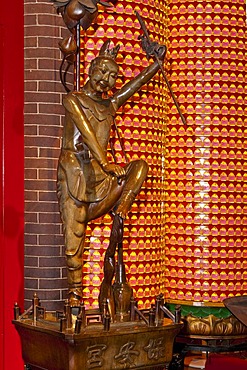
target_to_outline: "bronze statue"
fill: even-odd
[[[144,50],[151,56],[155,55],[156,60],[114,94],[108,96],[108,93],[115,85],[119,69],[115,59],[120,46],[110,49],[110,40],[106,41],[102,47],[98,56],[91,63],[89,71],[89,78],[80,91],[74,91],[67,94],[62,102],[65,108],[65,124],[60,158],[58,168],[58,193],[65,238],[70,305],[77,305],[82,299],[82,256],[84,248],[85,235],[88,222],[108,213],[112,214],[114,218],[110,243],[105,255],[104,268],[104,279],[101,286],[100,299],[101,304],[105,298],[110,304],[112,313],[114,308],[112,289],[112,281],[115,270],[115,257],[116,245],[121,243],[123,235],[123,222],[146,177],[148,169],[147,163],[142,160],[134,160],[122,166],[115,163],[109,163],[107,156],[107,148],[110,136],[110,132],[116,112],[130,97],[153,77],[160,68],[159,61],[163,62],[166,52],[166,47],[154,42],[147,44],[145,37],[143,35],[142,42]]]

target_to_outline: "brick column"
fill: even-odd
[[[62,105],[62,98],[64,90],[59,77],[59,69],[62,57],[58,45],[59,40],[69,32],[64,25],[61,16],[56,14],[56,10],[51,3],[38,0],[25,0],[25,132],[25,298],[26,306],[29,306],[34,292],[38,293],[42,304],[49,310],[55,310],[61,307],[61,303],[64,299],[63,294],[67,289],[64,253],[64,240],[62,234],[56,191],[57,163],[60,150],[60,143],[62,131],[62,122],[64,113]]]

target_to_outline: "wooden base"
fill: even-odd
[[[134,369],[157,370],[168,369],[168,366],[172,359],[174,339],[182,327],[182,323],[174,323],[168,319],[164,319],[161,325],[154,327],[150,327],[141,321],[112,324],[109,331],[104,331],[103,325],[97,324],[89,325],[78,334],[75,334],[70,328],[65,332],[61,332],[58,328],[43,321],[34,323],[32,320],[27,319],[25,320],[14,320],[13,323],[20,336],[22,348],[22,355],[27,369],[36,370],[85,370],[92,369],[107,370]]]

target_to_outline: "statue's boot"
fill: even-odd
[[[69,298],[70,306],[75,307],[79,307],[83,299],[82,284],[82,267],[80,266],[81,267],[75,269],[69,268],[68,268],[67,272],[68,278],[69,294]]]
[[[106,299],[108,306],[108,310],[111,317],[112,321],[114,321],[115,313],[115,304],[114,300],[113,289],[111,285],[109,285],[103,278],[103,280],[100,287],[99,302],[100,311],[103,312],[103,304]]]
[[[112,281],[114,276],[115,270],[115,254],[117,246],[122,241],[123,237],[123,219],[116,213],[114,216],[111,234],[110,237],[109,245],[107,249],[105,254],[104,265],[104,278],[100,288],[99,301],[99,305],[101,313],[103,309],[103,303],[106,298],[106,302],[107,300],[109,310],[112,320],[114,320],[115,314],[115,307],[113,291],[112,286]]]

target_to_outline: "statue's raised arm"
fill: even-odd
[[[160,45],[156,42],[149,42],[145,36],[140,37],[143,49],[146,53],[149,58],[154,56],[159,59],[159,63],[155,58],[155,61],[146,68],[139,74],[131,80],[115,93],[112,99],[112,103],[116,106],[116,111],[120,107],[137,91],[150,80],[157,72],[160,68],[160,63],[164,64],[163,63],[166,53],[167,49],[165,45]]]

